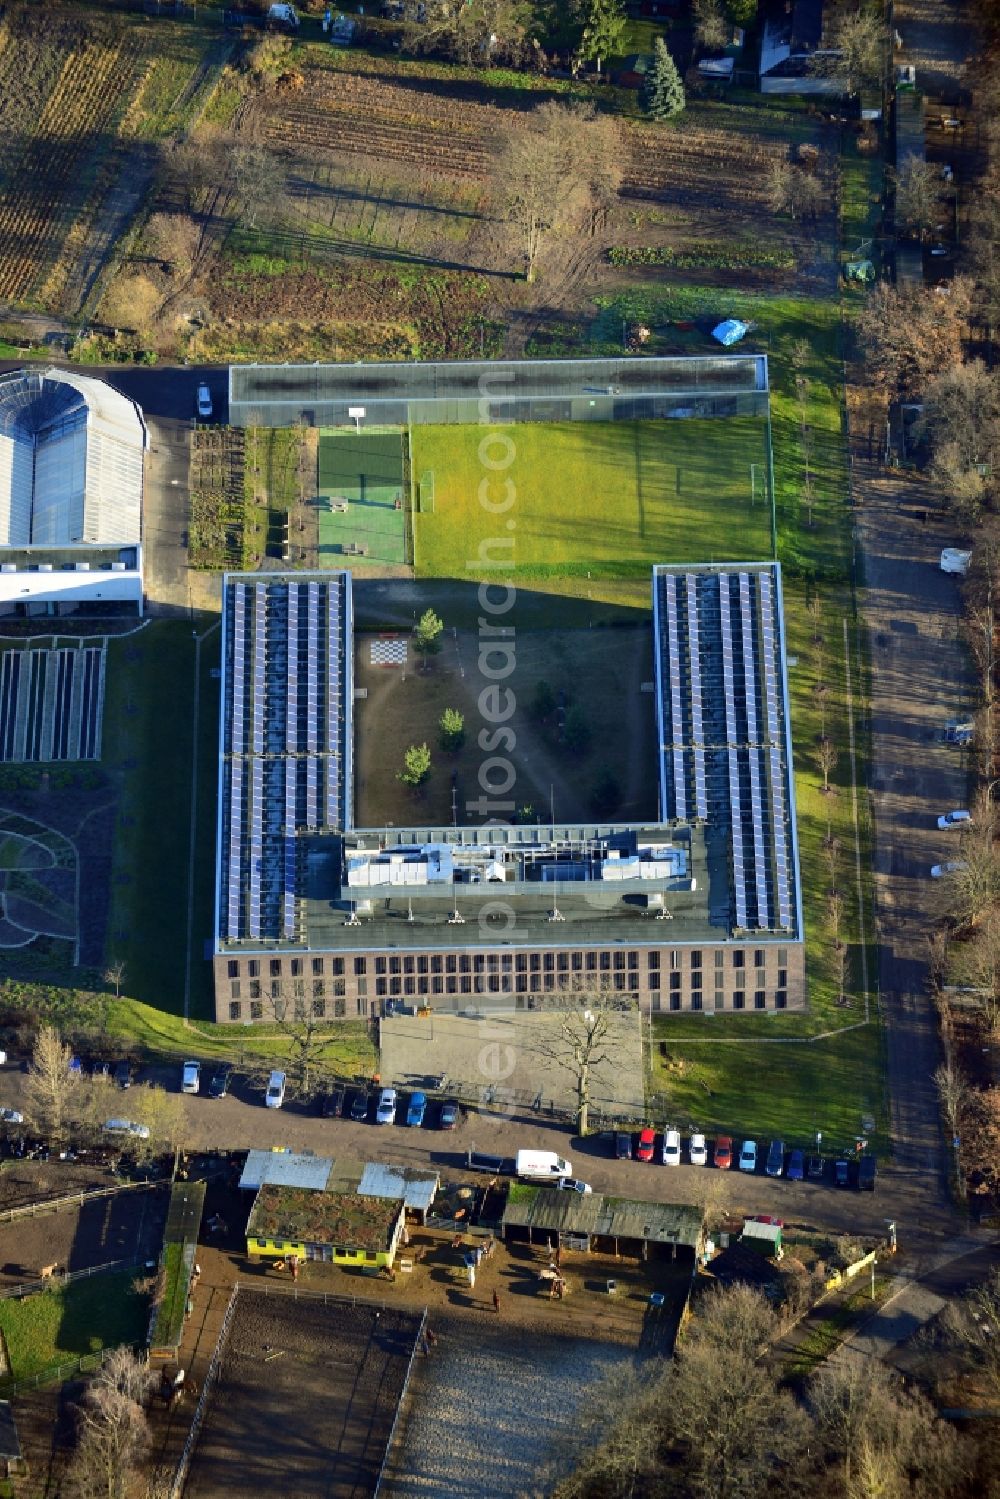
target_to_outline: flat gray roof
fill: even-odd
[[[239,1184],[242,1189],[255,1190],[266,1184],[275,1186],[305,1188],[322,1191],[326,1189],[334,1163],[332,1159],[309,1154],[280,1150],[250,1150]]]
[[[289,405],[295,408],[320,408],[329,403],[372,406],[371,417],[377,419],[380,404],[390,402],[457,402],[487,398],[492,404],[510,399],[572,399],[585,395],[634,395],[759,392],[767,391],[767,361],[764,355],[719,353],[701,356],[544,360],[407,362],[293,365],[253,364],[229,366],[229,403],[231,420],[240,425],[243,408]]]
[[[422,1169],[375,1162],[370,1162],[364,1165],[357,1191],[359,1195],[379,1197],[395,1201],[402,1197],[407,1209],[426,1213],[430,1208],[440,1184],[440,1174]]]

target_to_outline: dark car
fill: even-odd
[[[367,1093],[363,1091],[358,1091],[353,1095],[350,1106],[350,1119],[356,1121],[363,1121],[367,1119],[369,1110],[369,1101]]]
[[[858,1165],[858,1190],[874,1192],[877,1178],[877,1164],[874,1156],[867,1154],[863,1154]]]
[[[614,1138],[614,1152],[617,1159],[622,1160],[629,1160],[632,1156],[632,1139],[630,1134],[626,1132],[617,1132]]]
[[[824,1175],[824,1161],[822,1156],[818,1155],[812,1155],[808,1158],[807,1167],[807,1175],[810,1180],[821,1180]]]
[[[132,1079],[132,1069],[130,1063],[126,1060],[122,1060],[116,1065],[115,1072],[115,1081],[120,1088],[127,1089],[131,1087]]]
[[[453,1100],[443,1101],[440,1107],[438,1122],[439,1128],[447,1130],[455,1129],[459,1122],[459,1104]]]
[[[346,1099],[346,1093],[344,1087],[336,1086],[322,1093],[320,1101],[320,1112],[323,1118],[338,1118],[343,1116]]]
[[[787,1179],[791,1181],[803,1181],[805,1172],[805,1163],[804,1152],[800,1149],[795,1149],[790,1152],[786,1173]]]
[[[835,1162],[834,1169],[834,1180],[837,1187],[848,1187],[850,1184],[850,1166],[848,1161],[843,1159],[839,1159]]]
[[[780,1177],[783,1173],[785,1149],[783,1141],[774,1139],[770,1144],[765,1166],[765,1172],[767,1176],[774,1178]]]
[[[208,1096],[214,1099],[220,1099],[228,1095],[231,1078],[234,1070],[232,1063],[222,1063],[215,1070],[209,1083]]]

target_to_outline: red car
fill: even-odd
[[[732,1138],[725,1136],[716,1138],[713,1157],[714,1165],[717,1169],[727,1170],[731,1168],[732,1160]]]
[[[655,1132],[652,1128],[647,1127],[642,1130],[639,1135],[636,1150],[636,1158],[641,1161],[652,1161],[654,1152]]]

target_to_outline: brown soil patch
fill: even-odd
[[[480,808],[480,770],[491,756],[508,755],[516,777],[510,789],[490,800],[534,805],[536,817],[547,821],[552,804],[558,821],[593,818],[593,790],[605,768],[617,779],[621,794],[613,817],[631,822],[656,816],[653,696],[640,690],[653,672],[648,624],[614,629],[532,631],[515,636],[515,670],[505,682],[518,703],[508,725],[517,742],[496,739],[497,727],[485,721],[479,695],[495,685],[479,669],[480,640],[472,631],[445,632],[442,648],[423,671],[411,647],[406,669],[370,665],[371,635],[356,636],[355,683],[369,694],[355,704],[355,817],[360,826],[452,823],[453,801],[458,823],[481,823],[491,815],[510,818],[513,812]],[[575,754],[560,742],[556,720],[539,725],[528,712],[537,682],[544,680],[584,715],[592,733],[587,751]],[[397,780],[407,746],[426,742],[432,750],[431,780],[415,794]],[[439,749],[439,719],[447,706],[465,713],[466,744],[455,754]]]

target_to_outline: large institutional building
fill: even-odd
[[[296,1012],[330,1020],[381,1014],[392,1001],[469,1012],[539,1005],[558,989],[600,987],[657,1012],[771,1011],[804,1007],[806,994],[780,572],[775,563],[656,567],[653,577],[656,689],[650,724],[659,757],[659,821],[643,824],[359,828],[354,825],[352,797],[353,632],[350,573],[228,575],[225,584],[214,986],[217,1020],[246,1024]]]
[[[142,611],[141,514],[146,427],[137,405],[104,382],[61,369],[21,370],[0,376],[0,614],[66,614],[86,607],[93,612]]]

